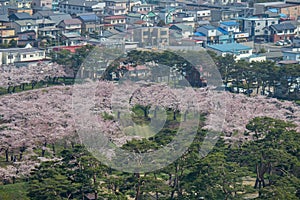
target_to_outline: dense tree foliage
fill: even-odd
[[[220,139],[213,151],[203,158],[199,156],[199,145],[205,135],[205,131],[200,131],[188,151],[174,163],[160,170],[149,173],[138,173],[132,174],[117,172],[101,164],[81,146],[76,146],[71,149],[67,149],[61,152],[61,159],[56,161],[43,163],[33,171],[30,182],[28,195],[33,199],[59,199],[64,198],[75,199],[91,193],[98,198],[121,199],[133,198],[138,199],[202,199],[241,199],[249,195],[256,196],[256,199],[299,199],[300,182],[299,133],[293,129],[294,125],[284,121],[263,117],[253,119],[248,126],[250,132],[258,130],[252,127],[259,127],[260,139],[247,142],[229,144]],[[124,145],[124,148],[139,151],[156,148],[151,138],[139,141],[133,140]],[[163,134],[155,137],[159,140],[167,136]],[[244,182],[247,178],[251,181],[250,185]]]
[[[212,52],[209,53],[215,62],[222,76],[224,83],[228,90],[238,93],[243,92],[249,95],[252,91],[258,94],[267,95],[272,97],[276,97],[288,99],[300,99],[300,64],[285,65],[279,66],[274,62],[270,61],[248,63],[248,62],[241,60],[236,62],[231,54],[224,57],[218,56]]]

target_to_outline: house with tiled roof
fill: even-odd
[[[39,11],[34,14],[33,13],[33,18],[36,19],[40,19],[49,18],[49,16],[54,15],[54,12],[51,10],[45,10],[43,11]]]
[[[126,24],[126,16],[122,15],[116,15],[112,16],[108,16],[104,17],[104,23],[107,24],[113,25],[120,24]]]
[[[182,36],[182,38],[186,38],[190,37],[193,33],[193,28],[190,26],[182,24],[174,24],[169,27],[170,31],[176,31],[177,33],[178,34]]]
[[[33,31],[37,33],[38,27],[38,26],[35,20],[17,20],[19,21],[15,21],[11,23],[12,28],[14,28],[15,29],[17,33],[28,31]]]
[[[105,13],[109,15],[125,15],[127,12],[126,6],[125,8],[121,6],[106,6],[105,9]]]
[[[81,29],[82,23],[79,19],[75,18],[73,19],[69,19],[63,20],[58,24],[58,28],[62,28],[61,29],[63,33],[75,32],[80,34],[81,33]]]
[[[25,13],[14,13],[8,16],[8,17],[10,21],[23,20],[29,20],[34,19],[30,14],[23,12]]]
[[[82,14],[77,17],[82,23],[81,29],[82,27],[82,33],[89,33],[100,32],[100,31],[103,26],[102,22],[101,24],[101,19],[96,15],[93,13],[85,13],[87,14]]]
[[[289,40],[293,39],[296,34],[295,30],[296,30],[297,27],[294,25],[290,23],[282,23],[280,24],[276,24],[272,25],[269,27],[271,34],[272,42],[276,42],[280,40]]]

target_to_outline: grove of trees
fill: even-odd
[[[300,142],[300,106],[291,101],[274,99],[279,90],[282,98],[297,98],[299,71],[298,66],[277,66],[271,62],[253,63],[249,64],[242,61],[236,62],[229,56],[223,58],[210,53],[219,70],[220,74],[210,65],[210,59],[204,59],[205,54],[192,52],[182,52],[177,55],[169,51],[161,52],[131,51],[124,57],[112,50],[103,51],[97,48],[93,55],[93,47],[88,46],[77,50],[74,55],[63,50],[52,55],[57,64],[45,65],[41,64],[33,68],[21,68],[2,66],[1,86],[9,91],[0,97],[0,180],[5,184],[21,181],[27,184],[27,196],[31,199],[82,199],[86,198],[103,199],[191,199],[289,199],[300,199],[300,156],[299,152]],[[78,130],[78,126],[88,127],[93,125],[83,113],[89,110],[95,118],[102,133],[109,139],[110,143],[124,150],[137,154],[155,151],[169,144],[176,136],[182,122],[193,117],[199,117],[199,122],[194,140],[187,150],[174,162],[154,171],[129,173],[118,171],[96,159],[85,146]],[[112,73],[116,75],[115,81],[124,78],[129,66],[134,68],[140,65],[148,65],[151,69],[153,81],[145,81],[142,76],[134,76],[121,86],[113,82]],[[55,81],[66,75],[66,66],[71,69],[73,77],[80,76],[72,87],[64,85],[34,89],[34,82]],[[164,108],[166,115],[164,126],[154,135],[148,134],[147,129],[135,131],[132,122],[144,126],[148,125],[159,116],[158,108]],[[211,87],[220,84],[220,77],[228,88],[241,87],[249,90],[255,88],[263,93],[273,89],[274,93],[268,96],[259,95],[254,96],[230,93]],[[206,156],[202,156],[206,136],[212,131],[218,132],[218,141]],[[194,88],[177,87],[171,77],[172,69],[185,77]],[[196,101],[200,115],[192,115],[187,108],[192,101]],[[13,93],[17,87],[21,88],[31,83],[34,90]],[[81,107],[80,100],[73,95],[77,92],[80,97],[88,102],[87,107]],[[157,82],[159,76],[167,77],[166,83]],[[160,65],[168,66],[171,70],[160,71]],[[127,112],[125,118],[122,112],[125,107]],[[119,162],[127,163],[125,158]],[[84,118],[84,124],[78,124]],[[99,58],[104,60],[99,65]],[[134,83],[140,84],[138,89]]]

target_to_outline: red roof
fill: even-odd
[[[146,22],[142,20],[138,20],[133,24],[146,24]]]
[[[75,53],[76,51],[76,49],[80,48],[85,45],[78,45],[76,46],[68,46],[54,47],[53,50],[54,51],[68,50],[69,51],[72,53]]]

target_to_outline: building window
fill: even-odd
[[[8,59],[13,59],[15,57],[12,55],[8,55]]]
[[[167,35],[167,31],[161,31],[161,35]]]
[[[31,54],[30,57],[34,57],[35,56]]]
[[[26,54],[23,54],[23,58],[26,58]]]

